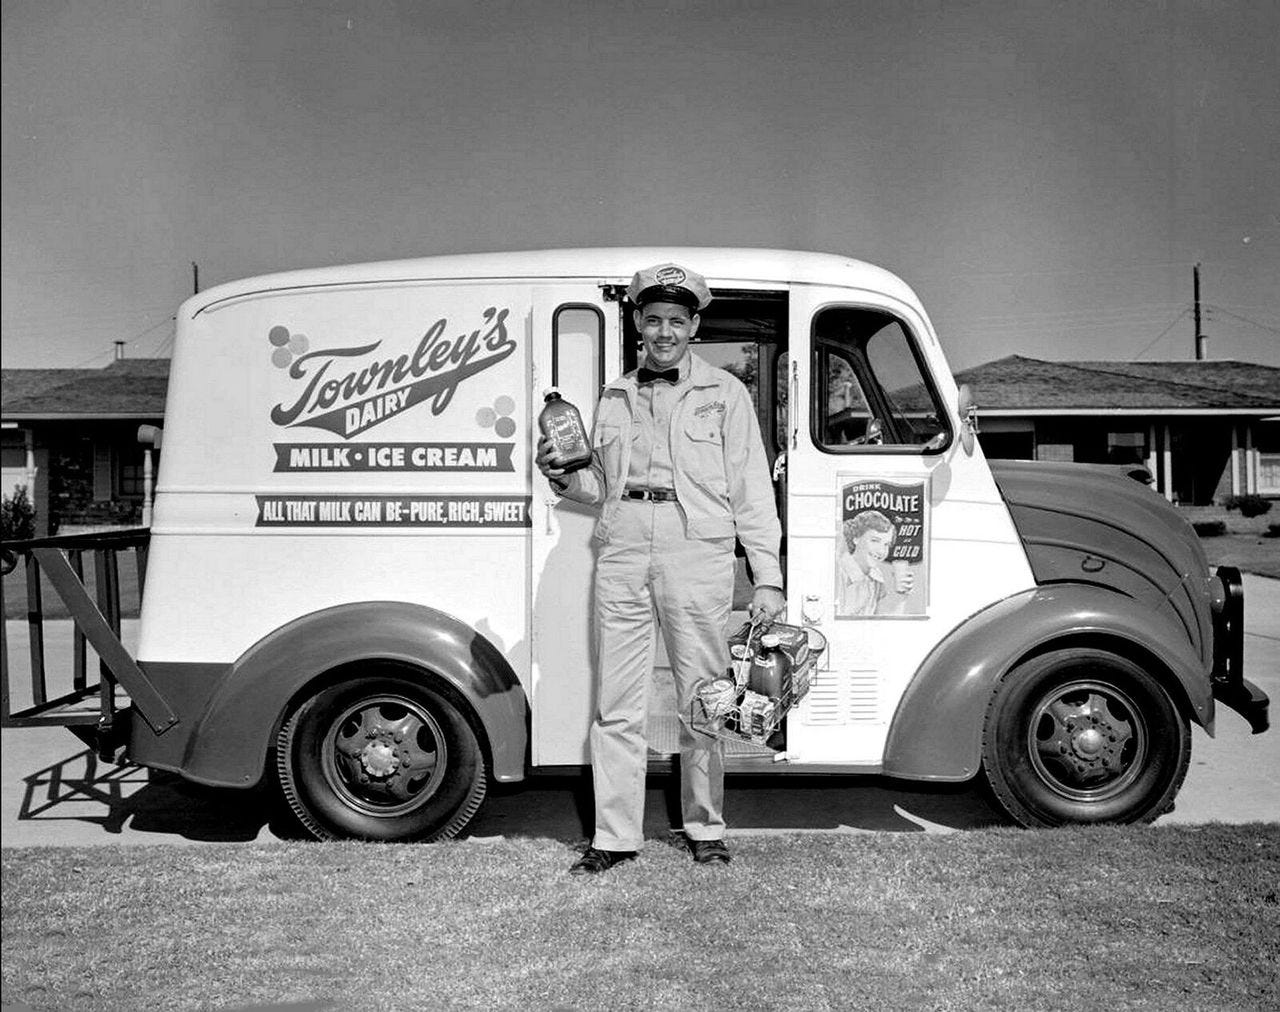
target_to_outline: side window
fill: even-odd
[[[908,329],[900,320],[881,310],[853,307],[831,307],[816,314],[813,331],[813,437],[818,446],[832,452],[855,452],[868,447],[906,447],[931,453],[949,445],[950,431],[945,414],[923,368]]]
[[[557,386],[566,399],[579,406],[585,418],[589,420],[604,383],[603,370],[604,349],[603,344],[603,315],[597,307],[566,304],[556,310],[553,322],[552,371],[552,385]]]

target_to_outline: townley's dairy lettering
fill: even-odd
[[[504,324],[510,309],[490,307],[483,311],[483,326],[451,339],[445,336],[449,322],[443,317],[430,326],[412,353],[379,361],[337,376],[330,376],[331,367],[342,358],[355,358],[372,353],[382,345],[381,341],[361,346],[318,350],[299,356],[288,369],[290,378],[307,382],[303,392],[291,406],[276,404],[269,417],[276,425],[317,427],[350,438],[424,401],[430,401],[433,415],[440,415],[447,408],[460,382],[502,361],[516,350]]]

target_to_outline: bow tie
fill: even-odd
[[[679,371],[677,367],[665,370],[652,370],[644,367],[640,367],[637,374],[638,382],[642,384],[651,383],[655,381],[664,381],[673,385],[679,381]]]

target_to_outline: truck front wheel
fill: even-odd
[[[1072,823],[1130,823],[1151,821],[1169,809],[1188,769],[1190,754],[1190,726],[1162,684],[1129,659],[1099,649],[1065,649],[1038,656],[1013,669],[999,684],[988,707],[983,736],[984,771],[998,801],[1023,826],[1054,826]]]
[[[277,762],[283,793],[303,825],[319,839],[352,838],[385,841],[437,840],[454,836],[466,825],[484,799],[486,783],[483,758],[475,735],[465,717],[448,697],[424,684],[388,673],[340,682],[317,693],[296,709],[282,727],[277,744]]]

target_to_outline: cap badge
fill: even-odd
[[[668,286],[677,286],[682,284],[686,279],[686,273],[681,269],[674,266],[668,266],[661,268],[655,272],[655,280],[659,285]]]

